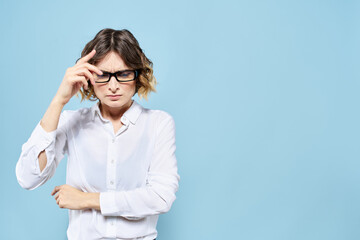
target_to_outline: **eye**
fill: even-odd
[[[118,79],[125,80],[130,80],[134,79],[134,71],[120,71],[122,72],[118,72],[116,76],[117,76]]]
[[[118,76],[121,77],[128,77],[131,73],[128,71],[124,72],[118,73]]]
[[[97,75],[99,79],[108,79],[109,78],[109,74],[108,73],[104,73],[101,75]]]

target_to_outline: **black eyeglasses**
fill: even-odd
[[[117,81],[120,82],[127,82],[135,80],[138,76],[139,74],[139,70],[121,70],[123,71],[118,71],[114,73],[106,72],[107,71],[102,71],[103,73],[102,75],[94,74],[96,75],[95,80],[96,83],[108,83],[113,75]]]

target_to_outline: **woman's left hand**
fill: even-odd
[[[65,185],[56,186],[52,192],[51,195],[58,193],[55,197],[56,202],[59,206],[60,208],[64,208],[76,210],[82,210],[86,208],[86,193],[75,188],[69,185],[65,184]]]

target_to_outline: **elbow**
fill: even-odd
[[[39,186],[38,181],[36,181],[36,177],[33,173],[27,172],[20,168],[19,163],[16,166],[15,174],[16,174],[17,181],[22,188],[26,190],[33,190]]]
[[[24,180],[24,176],[18,175],[18,172],[16,173],[17,181],[22,188],[26,190],[32,190],[36,188],[37,187],[34,183],[30,181],[26,181]]]
[[[29,184],[25,182],[21,181],[18,179],[18,182],[21,187],[26,190],[33,190],[37,187],[36,186]]]
[[[158,207],[158,213],[161,214],[169,212],[176,198],[175,194],[171,194],[171,196],[167,196],[166,198],[159,196],[158,204],[157,209]]]
[[[163,214],[169,212],[171,208],[171,204],[166,203],[164,207],[160,209],[159,209],[158,213],[161,214]]]
[[[23,177],[18,175],[19,174],[17,174],[16,173],[17,181],[22,188],[26,190],[32,190],[36,188],[36,184],[35,186],[32,182],[26,181],[24,181]]]
[[[157,205],[158,213],[160,214],[164,213],[169,212],[173,204],[176,199],[176,192],[178,191],[179,183],[178,185],[179,180],[177,177],[177,181],[175,181],[167,187],[166,188],[162,188],[162,190],[158,189],[159,190],[154,192],[157,194],[158,200]]]

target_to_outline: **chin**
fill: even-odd
[[[110,107],[119,108],[117,107],[122,107],[127,104],[130,103],[128,102],[132,100],[131,99],[127,100],[124,101],[123,99],[119,99],[115,101],[109,100],[111,99],[106,99],[106,101],[101,101],[105,104]]]

